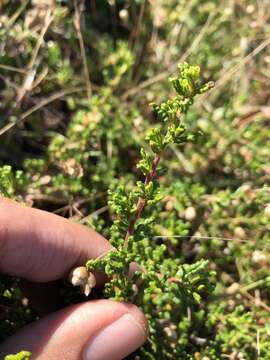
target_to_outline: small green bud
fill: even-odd
[[[159,128],[152,128],[149,132],[146,138],[147,142],[148,141],[151,148],[154,153],[159,154],[163,151],[164,147],[163,141],[163,137]]]

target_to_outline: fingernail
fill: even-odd
[[[89,342],[86,346],[83,356],[83,360],[119,360],[131,353],[143,344],[146,339],[146,332],[140,324],[135,320],[131,314],[125,314],[114,322],[103,329],[93,338]]]

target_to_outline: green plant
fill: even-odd
[[[150,228],[155,220],[150,211],[161,199],[157,177],[160,171],[159,164],[166,148],[170,144],[176,144],[181,145],[194,140],[198,132],[191,131],[185,123],[185,115],[192,104],[196,95],[202,94],[212,87],[212,83],[202,84],[199,67],[185,63],[179,66],[179,76],[169,79],[178,95],[171,100],[167,100],[159,105],[152,103],[153,110],[161,120],[160,126],[151,129],[146,138],[149,150],[141,149],[141,158],[137,166],[145,177],[144,181],[138,181],[132,191],[128,192],[123,185],[111,191],[109,203],[116,216],[110,232],[110,239],[116,250],[108,253],[99,259],[88,261],[86,265],[89,271],[100,271],[106,274],[110,280],[105,284],[104,295],[115,300],[121,300],[132,301],[142,308],[150,324],[150,340],[142,352],[144,358],[168,359],[184,352],[183,339],[178,335],[182,322],[186,315],[187,310],[200,302],[213,287],[213,272],[209,271],[207,266],[208,262],[203,260],[190,264],[181,265],[177,259],[168,258],[168,251],[165,244],[156,244]],[[138,267],[132,276],[129,272],[131,263],[136,263]]]
[[[3,359],[6,360],[29,360],[31,355],[29,352],[25,351],[20,351],[22,352],[12,355],[8,355]]]
[[[269,151],[269,7],[266,2],[236,0],[232,2],[213,0],[159,0],[155,1],[102,0],[86,2],[81,14],[81,29],[85,52],[83,57],[77,30],[74,26],[75,13],[72,1],[54,1],[53,18],[40,42],[46,11],[50,11],[50,1],[1,2],[0,33],[1,138],[0,159],[1,193],[28,205],[54,212],[94,228],[112,241],[117,249],[122,249],[128,224],[117,234],[118,224],[111,229],[112,222],[122,220],[108,203],[118,197],[129,197],[135,211],[140,190],[135,183],[144,180],[136,164],[142,160],[142,171],[155,156],[150,149],[150,139],[146,141],[147,129],[157,126],[164,140],[167,124],[147,105],[154,100],[158,103],[171,96],[171,87],[167,80],[176,70],[180,60],[200,64],[205,81],[211,77],[216,83],[215,90],[198,97],[183,118],[187,133],[194,134],[196,140],[178,144],[168,143],[158,167],[159,181],[154,182],[154,198],[159,193],[161,198],[154,205],[146,204],[129,240],[129,247],[139,247],[137,261],[150,269],[154,265],[143,259],[156,258],[154,273],[175,274],[178,269],[207,259],[207,269],[216,271],[215,290],[196,304],[190,291],[188,306],[179,304],[188,311],[178,319],[171,319],[171,300],[164,298],[162,305],[153,305],[152,295],[146,295],[143,305],[144,311],[163,306],[162,321],[157,324],[150,318],[150,341],[139,355],[150,357],[157,340],[170,337],[180,344],[172,355],[169,345],[164,345],[165,357],[199,360],[268,358],[269,336],[269,273],[270,265],[269,208],[270,204],[268,155]],[[0,335],[1,341],[35,317],[29,305],[22,305],[23,294],[18,290],[18,280],[0,275],[0,298],[1,310]],[[108,286],[107,295],[143,302],[135,295],[136,287],[126,294]],[[119,270],[129,287],[145,274],[138,273],[131,279]],[[143,146],[145,155],[140,159],[138,154]],[[25,90],[26,79],[34,81]],[[138,284],[140,294],[144,288],[139,279]],[[93,93],[89,99],[89,82]],[[123,189],[115,190],[119,182]],[[18,103],[18,94],[24,95]],[[159,301],[162,294],[154,298]],[[184,289],[191,289],[187,283]]]

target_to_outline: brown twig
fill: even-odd
[[[193,42],[190,47],[186,50],[184,54],[173,63],[165,70],[155,76],[152,77],[142,82],[135,87],[128,89],[122,96],[123,100],[125,100],[130,97],[135,95],[141,91],[142,90],[156,83],[165,79],[177,70],[178,64],[185,61],[192,53],[195,48],[197,48],[198,45],[204,36],[208,29],[215,14],[211,13],[208,17],[206,21],[201,30],[195,38]]]
[[[91,100],[92,90],[90,79],[89,69],[88,68],[86,54],[85,46],[81,30],[81,10],[78,5],[78,1],[74,0],[75,13],[74,24],[76,30],[79,43],[83,66],[87,92],[88,100]]]
[[[215,89],[220,88],[226,84],[238,71],[246,65],[255,57],[262,51],[270,45],[270,38],[268,37],[263,41],[252,51],[247,55],[240,61],[229,69],[224,69],[223,73],[217,81],[216,84]],[[201,97],[200,101],[203,102],[208,97],[211,92],[209,92],[209,94],[205,94]]]
[[[136,222],[139,218],[146,203],[146,200],[140,197],[139,198],[137,204],[135,215],[130,218],[127,232],[126,233],[124,241],[124,247],[127,247],[127,245],[129,237],[133,235]],[[155,155],[150,172],[149,173],[146,177],[144,183],[144,185],[148,185],[155,177],[157,173],[157,167],[160,161],[161,157],[160,153],[159,155]]]
[[[19,88],[15,87],[17,91],[16,102],[16,106],[14,110],[10,109],[7,113],[6,117],[8,118],[12,116],[16,116],[18,113],[23,103],[23,101],[27,94],[31,89],[36,75],[37,67],[37,58],[41,47],[44,40],[44,37],[49,28],[50,25],[53,20],[54,16],[52,12],[52,9],[48,9],[45,18],[43,27],[37,41],[34,51],[28,64],[25,70],[16,69],[16,68],[1,64],[0,65],[3,68],[7,70],[16,71],[20,73],[24,74],[24,79],[22,84]],[[3,127],[0,131],[0,135],[7,131],[14,126],[15,122],[11,122]],[[19,12],[24,10],[24,4]],[[25,7],[28,2],[29,1],[25,2]],[[14,20],[15,21],[17,17],[15,17]],[[13,23],[13,20],[10,22]]]
[[[105,205],[100,208],[96,210],[90,214],[85,217],[82,218],[80,222],[83,223],[87,223],[87,221],[91,218],[99,215],[107,211],[109,207],[107,206],[109,205]]]
[[[0,129],[0,136],[4,134],[4,133],[25,120],[28,117],[38,110],[42,108],[52,102],[56,100],[72,94],[75,93],[85,91],[85,89],[80,87],[76,88],[75,88],[67,90],[63,90],[53,94],[47,98],[44,99],[37,104],[32,107],[24,112],[17,120],[16,122],[11,122],[4,126]]]
[[[4,69],[5,70],[14,72],[22,74],[26,74],[27,71],[24,69],[17,68],[13,66],[4,64],[0,64],[0,69]]]

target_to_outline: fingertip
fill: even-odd
[[[104,327],[93,336],[89,340],[85,346],[82,355],[83,360],[117,360],[125,358],[128,355],[132,353],[142,345],[143,345],[147,338],[148,329],[146,320],[143,314],[136,306],[125,303],[121,303],[123,307],[124,312],[108,325]]]
[[[98,300],[83,303],[66,308],[50,315],[35,323],[29,325],[20,331],[0,346],[0,357],[12,352],[18,352],[23,348],[32,352],[32,358],[40,360],[62,358],[66,360],[83,359],[90,359],[115,360],[123,358],[132,352],[144,343],[147,337],[147,327],[145,318],[142,312],[134,305],[108,300]],[[93,352],[97,358],[93,358]]]
[[[128,309],[128,311],[132,316],[134,320],[141,329],[145,336],[146,339],[149,331],[147,319],[141,309],[139,309],[136,305],[128,303],[123,303]]]

